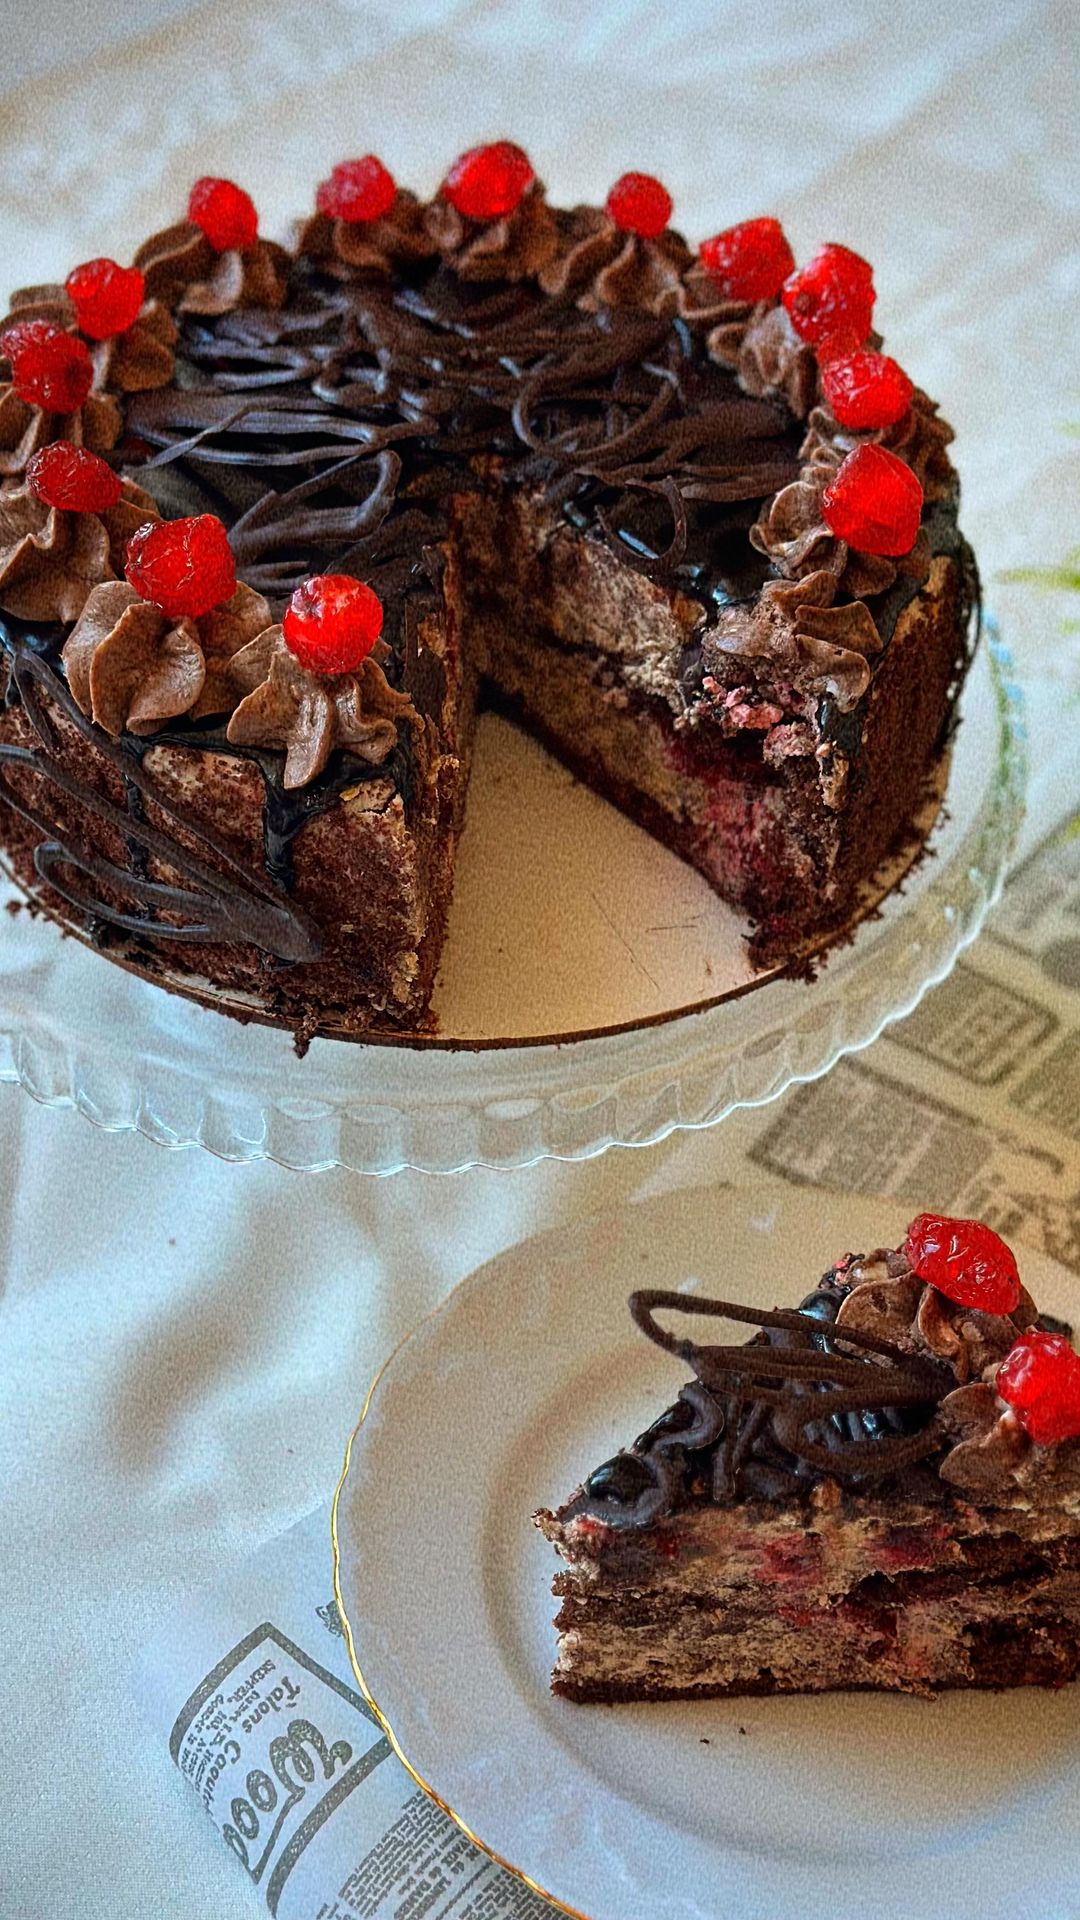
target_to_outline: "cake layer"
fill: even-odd
[[[769,1528],[753,1578],[739,1554],[730,1562],[702,1539],[688,1567],[667,1578],[678,1543],[668,1541],[649,1587],[564,1572],[553,1585],[563,1602],[555,1622],[561,1639],[553,1681],[554,1691],[585,1699],[881,1687],[926,1694],[947,1687],[1021,1684],[1025,1671],[1056,1683],[1080,1671],[1080,1536],[1064,1539],[1044,1523],[1035,1539],[995,1528],[965,1534],[962,1515],[937,1520],[938,1549],[926,1555],[903,1540],[911,1525],[868,1539],[860,1522],[841,1523],[825,1537],[811,1531],[806,1555],[791,1556],[792,1535]],[[898,1570],[898,1563],[919,1556],[949,1570]],[[875,1569],[842,1583],[861,1566]]]
[[[894,1691],[931,1699],[944,1691],[1066,1685],[1080,1677],[1080,1607],[1061,1613],[1050,1603],[1017,1608],[1006,1590],[987,1592],[978,1608],[960,1609],[953,1620],[932,1608],[912,1608],[893,1625],[857,1615],[839,1624],[832,1614],[816,1623],[821,1637],[775,1622],[748,1631],[734,1650],[721,1642],[714,1652],[704,1634],[682,1643],[676,1631],[635,1637],[618,1633],[593,1637],[588,1660],[580,1665],[574,1632],[566,1632],[552,1680],[554,1694],[585,1704],[812,1693],[826,1691]]]

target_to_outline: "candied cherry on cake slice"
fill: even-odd
[[[62,511],[100,513],[107,511],[119,501],[122,489],[121,479],[100,456],[65,440],[58,440],[42,448],[29,460],[26,470],[26,480],[29,490],[45,505]]]
[[[357,224],[378,220],[388,213],[397,196],[397,187],[393,176],[376,156],[369,154],[360,158],[341,162],[333,167],[329,179],[320,183],[316,192],[316,207],[319,212],[331,218]]]
[[[701,243],[698,254],[702,265],[728,299],[754,302],[775,297],[795,266],[793,253],[778,221],[770,217],[762,217],[737,223]]]
[[[97,342],[129,330],[138,316],[144,297],[144,275],[135,267],[125,268],[109,258],[103,257],[83,263],[72,270],[65,282],[65,289],[74,305],[77,327],[85,335]]]
[[[928,1213],[918,1215],[908,1227],[904,1251],[914,1274],[956,1303],[999,1316],[1014,1312],[1021,1298],[1021,1286],[1015,1256],[1002,1238],[988,1226],[976,1220]]]
[[[370,654],[383,629],[383,607],[372,588],[348,575],[327,574],[311,576],[294,592],[281,622],[285,642],[301,667],[315,674],[338,675],[356,671]]]
[[[780,294],[796,334],[815,347],[829,340],[849,350],[859,347],[869,334],[875,298],[871,266],[864,258],[840,244],[826,243],[805,266],[788,275]]]
[[[919,531],[924,496],[920,481],[910,468],[895,455],[874,444],[863,444],[854,449],[845,459],[822,495],[821,514],[830,531],[857,551],[884,556],[903,556],[911,551]]]
[[[644,238],[656,238],[669,224],[673,208],[672,198],[660,181],[653,176],[639,172],[626,172],[614,183],[607,196],[606,211],[619,230],[635,233]]]
[[[169,618],[200,617],[230,599],[236,588],[235,562],[224,525],[216,516],[206,514],[168,521],[147,522],[136,530],[128,544],[125,571],[128,582],[142,598],[159,607]]]
[[[856,352],[819,355],[821,387],[838,424],[857,431],[886,428],[897,423],[909,409],[913,392],[913,383],[896,361],[886,354],[861,349]]]
[[[53,413],[74,413],[84,404],[92,384],[93,368],[85,342],[45,320],[18,322],[0,335],[0,351],[10,362],[15,393],[23,402]]]
[[[218,252],[234,249],[244,251],[252,247],[257,237],[258,217],[253,201],[245,191],[227,179],[207,176],[197,180],[191,190],[188,205],[188,218],[200,228],[213,249]]]
[[[1020,1336],[1000,1365],[995,1376],[996,1392],[1011,1406],[1024,1430],[1036,1444],[1047,1446],[1080,1436],[1080,1358],[1063,1336],[1033,1327]]]
[[[478,220],[489,220],[507,217],[515,211],[535,177],[530,161],[521,146],[504,140],[471,148],[459,156],[447,172],[441,188],[442,195],[463,216]]]

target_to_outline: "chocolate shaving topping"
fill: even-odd
[[[476,295],[438,275],[429,288],[389,287],[379,282],[313,286],[280,314],[243,310],[208,328],[186,323],[184,353],[197,375],[179,387],[132,398],[128,428],[156,450],[146,475],[178,463],[204,485],[206,502],[230,487],[224,468],[245,467],[246,491],[236,490],[233,541],[242,575],[260,590],[281,597],[317,564],[410,510],[416,484],[445,497],[476,484],[468,463],[493,451],[507,470],[559,501],[587,500],[591,524],[623,556],[653,575],[670,577],[687,556],[693,514],[706,511],[723,524],[726,509],[760,502],[797,473],[790,417],[782,406],[742,395],[731,379],[694,352],[688,335],[641,311],[618,311],[602,319],[561,309],[523,288]],[[293,486],[251,496],[251,469],[273,479],[276,467],[299,473]]]

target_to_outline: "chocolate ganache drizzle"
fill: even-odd
[[[608,543],[626,563],[714,608],[753,598],[771,567],[746,539],[765,503],[798,478],[803,428],[777,396],[749,397],[689,320],[627,306],[581,311],[572,289],[548,295],[531,279],[500,285],[464,281],[447,262],[419,259],[403,263],[395,279],[302,257],[288,265],[275,254],[278,305],[178,308],[173,383],[120,396],[124,431],[112,458],[170,517],[213,512],[226,523],[240,579],[268,602],[276,620],[291,592],[313,571],[353,573],[368,582],[384,604],[387,680],[424,717],[438,714],[442,671],[417,641],[421,622],[441,606],[440,569],[455,496],[507,484],[524,487],[588,536]],[[318,933],[290,901],[291,844],[304,822],[365,780],[389,778],[408,803],[413,775],[414,727],[401,719],[396,748],[379,767],[340,748],[310,785],[286,790],[280,753],[226,740],[227,718],[187,716],[164,724],[150,742],[91,734],[97,749],[122,761],[130,793],[132,872],[126,879],[87,850],[46,841],[37,868],[49,883],[93,919],[138,930],[166,906],[169,938],[178,912],[192,939],[254,940],[274,962],[288,964],[318,952]],[[163,804],[144,761],[150,743],[236,754],[257,764],[264,781],[265,891],[217,846],[231,873],[227,886],[180,843],[154,849],[191,883],[181,904],[142,876],[153,835],[142,819],[142,797]],[[85,731],[59,664],[64,632],[0,621],[0,644],[10,657],[7,699],[22,699],[41,747],[2,750],[0,769],[33,750],[37,770],[64,786],[50,738],[49,700]],[[94,885],[115,889],[122,879],[134,910],[125,915],[95,899]],[[692,649],[682,667],[687,702],[701,692],[702,660]],[[197,834],[175,799],[166,810]],[[883,643],[893,607],[877,610]],[[0,772],[5,797],[26,806]]]
[[[781,1499],[806,1491],[825,1476],[854,1489],[912,1468],[942,1447],[942,1434],[932,1425],[936,1409],[957,1384],[952,1369],[933,1355],[912,1352],[862,1329],[834,1326],[849,1289],[828,1274],[796,1310],[756,1310],[732,1302],[663,1291],[640,1291],[631,1296],[630,1310],[636,1324],[652,1341],[689,1364],[696,1375],[665,1414],[626,1451],[596,1469],[565,1514],[585,1513],[616,1529],[641,1529],[688,1501],[696,1484],[703,1497],[724,1505],[742,1499]],[[662,1329],[654,1316],[661,1310],[721,1317],[761,1329],[748,1343],[705,1346]]]

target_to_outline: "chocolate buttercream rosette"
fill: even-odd
[[[203,176],[190,192],[187,218],[156,233],[136,252],[134,265],[143,274],[147,294],[173,312],[213,317],[247,306],[275,308],[285,301],[290,258],[286,249],[259,236],[257,213],[248,195],[231,181]]]
[[[77,622],[91,593],[101,584],[121,580],[129,541],[140,525],[158,516],[154,500],[131,481],[118,482],[116,502],[96,511],[66,511],[42,499],[27,476],[0,482],[0,604],[10,613],[29,622]]]

